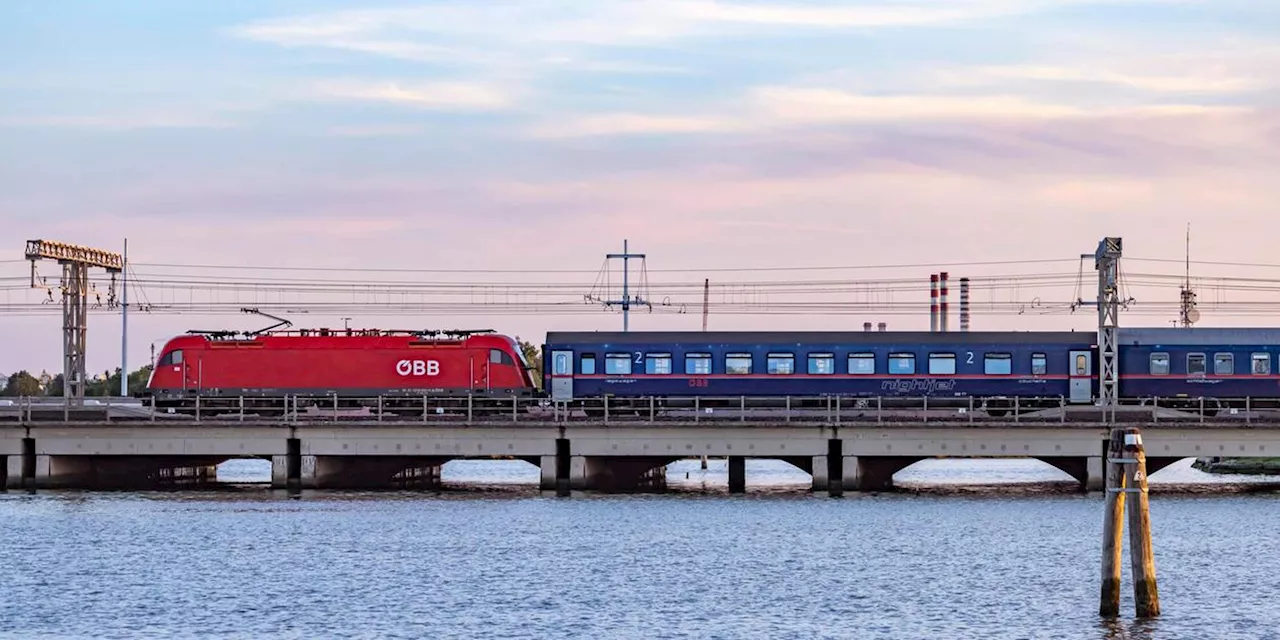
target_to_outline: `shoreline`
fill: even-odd
[[[1192,468],[1208,473],[1220,475],[1253,475],[1280,476],[1280,457],[1260,458],[1200,457],[1192,464]]]

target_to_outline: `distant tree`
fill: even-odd
[[[87,380],[85,387],[85,396],[106,396],[113,395],[113,390],[108,384],[114,375],[109,371],[104,371],[102,374],[93,376]],[[118,390],[119,368],[117,368],[115,376],[117,383],[115,389]]]
[[[130,373],[128,379],[128,396],[135,396],[144,391],[152,370],[152,365],[148,364]],[[120,373],[121,369],[117,367],[114,373],[107,378],[102,395],[112,396],[116,396],[120,394]]]
[[[60,373],[51,378],[48,383],[44,385],[44,395],[52,397],[58,397],[64,394],[64,375]]]
[[[541,385],[543,374],[543,359],[542,348],[529,342],[521,340],[517,335],[516,339],[523,353],[524,357],[533,373],[533,378],[536,385]]]
[[[23,370],[8,376],[3,395],[10,397],[27,396],[39,396],[41,391],[39,380],[28,372]]]

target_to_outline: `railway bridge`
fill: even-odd
[[[1186,456],[1269,457],[1280,455],[1280,417],[1263,411],[1195,411],[1163,409],[1156,403],[1108,410],[1074,406],[1009,412],[998,417],[962,407],[877,409],[871,402],[843,408],[837,400],[824,409],[791,410],[792,398],[775,399],[768,407],[751,407],[744,398],[739,407],[666,411],[657,402],[632,404],[625,412],[518,399],[481,405],[456,398],[423,398],[420,406],[387,410],[384,398],[373,398],[360,410],[326,410],[321,403],[284,400],[279,412],[245,412],[241,399],[212,399],[194,412],[157,411],[133,399],[68,402],[19,399],[0,406],[0,476],[6,488],[148,488],[197,485],[216,481],[215,465],[239,457],[271,460],[273,487],[296,489],[438,488],[442,464],[455,459],[520,459],[540,468],[542,489],[566,493],[571,490],[627,491],[663,489],[666,465],[677,460],[704,456],[728,458],[730,492],[744,491],[746,458],[782,459],[812,475],[812,490],[837,495],[847,491],[889,491],[894,473],[922,459],[937,457],[1014,457],[1039,459],[1073,476],[1084,491],[1102,490],[1105,448],[1110,429],[1119,423],[1143,427],[1151,474]]]

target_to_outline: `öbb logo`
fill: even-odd
[[[438,361],[432,360],[425,361],[421,360],[409,360],[400,360],[396,365],[396,372],[402,376],[435,376],[440,374],[440,365]]]

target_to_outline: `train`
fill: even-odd
[[[457,332],[305,329],[246,334],[194,332],[172,338],[162,347],[144,392],[158,408],[184,408],[199,401],[210,407],[225,406],[233,399],[240,410],[284,412],[283,398],[332,397],[342,408],[376,403],[390,412],[422,411],[424,397],[443,400],[469,398],[509,404],[512,397],[530,397],[538,391],[532,370],[518,343],[511,337],[486,330]]]
[[[810,397],[809,405],[820,405],[824,396],[875,398],[880,402],[928,397],[933,406],[976,406],[1000,416],[1015,405],[1027,408],[1096,403],[1100,390],[1097,334],[1093,332],[774,332],[551,332],[547,334],[544,386],[552,400],[570,402],[580,397],[610,396],[618,406],[652,397],[687,406],[694,397],[732,404],[734,398]],[[1280,403],[1280,330],[1268,328],[1200,328],[1154,327],[1117,330],[1118,394],[1127,400],[1153,399],[1170,408],[1200,407],[1200,398],[1212,399],[1207,413],[1255,401],[1260,406]]]
[[[541,346],[544,362],[539,380],[516,339],[495,331],[437,332],[320,329],[254,333],[242,336],[195,332],[170,339],[162,349],[144,393],[160,407],[184,407],[199,399],[233,398],[252,407],[278,406],[284,396],[329,397],[363,405],[375,398],[388,409],[423,410],[423,398],[465,398],[510,406],[511,398],[529,398],[584,406],[605,395],[617,406],[647,406],[653,397],[666,406],[712,405],[738,398],[790,398],[819,407],[832,396],[888,401],[927,397],[934,406],[953,404],[980,406],[996,416],[1014,406],[1092,404],[1099,398],[1098,334],[1078,331],[869,332],[753,331],[678,332],[666,331],[548,331]],[[1280,402],[1280,329],[1148,327],[1118,330],[1119,395],[1123,398],[1160,398],[1166,406],[1189,405],[1210,397],[1216,410],[1250,400]]]

